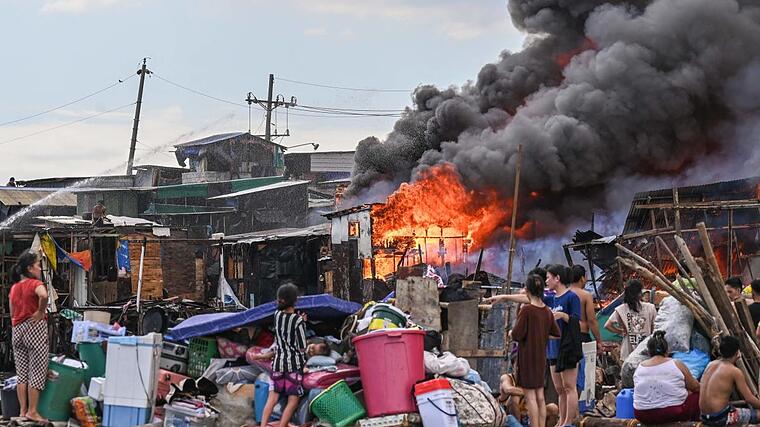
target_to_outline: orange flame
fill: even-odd
[[[509,231],[509,227],[505,225],[511,216],[512,199],[503,200],[495,190],[476,191],[466,189],[462,184],[458,173],[452,164],[443,164],[428,169],[419,180],[410,184],[403,183],[398,190],[389,197],[385,205],[374,206],[372,214],[373,222],[373,246],[387,246],[389,241],[408,239],[418,240],[427,236],[436,247],[440,245],[439,239],[459,238],[469,242],[472,248],[479,248],[489,243],[494,234],[500,231]],[[530,229],[530,224],[525,224],[518,232],[518,236]]]
[[[577,47],[566,52],[558,54],[555,58],[556,63],[563,69],[569,64],[573,57],[587,50],[597,49],[598,45],[592,40],[586,37],[583,42]]]

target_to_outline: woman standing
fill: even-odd
[[[562,340],[550,340],[547,350],[552,380],[558,395],[560,414],[560,426],[571,425],[579,415],[577,383],[579,357],[569,366],[560,366],[558,362],[560,355],[560,346],[564,346],[569,342],[571,348],[580,355],[581,341],[580,332],[581,302],[578,296],[568,288],[571,282],[569,268],[556,264],[547,267],[547,287],[555,293],[547,296],[543,299],[553,313],[562,335]],[[577,328],[577,337],[573,337],[570,333],[572,324]],[[570,353],[567,349],[563,349],[562,353]]]
[[[605,328],[612,332],[616,333],[623,336],[621,347],[621,362],[625,360],[632,351],[647,337],[652,334],[654,326],[654,320],[657,313],[654,304],[641,301],[642,285],[638,280],[629,280],[625,288],[623,297],[624,303],[617,307],[605,324]]]
[[[547,413],[544,395],[544,375],[546,363],[546,347],[550,336],[559,338],[560,332],[552,313],[543,301],[544,293],[544,281],[539,275],[530,275],[525,282],[529,303],[521,308],[512,331],[512,339],[518,343],[516,382],[524,391],[528,415],[531,421],[531,426],[538,427],[545,427]]]
[[[17,392],[20,405],[20,415],[34,421],[47,421],[39,414],[37,406],[41,390],[43,390],[47,376],[49,351],[46,312],[48,297],[45,285],[40,281],[41,275],[40,261],[36,255],[26,251],[19,259],[12,272],[13,284],[10,291],[10,308],[12,320],[12,344],[18,381]]]

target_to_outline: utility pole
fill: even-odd
[[[245,100],[248,104],[250,109],[251,103],[256,103],[264,108],[266,115],[266,120],[265,135],[253,135],[255,136],[264,137],[266,141],[271,142],[272,137],[290,136],[289,130],[288,128],[284,134],[272,134],[271,130],[272,120],[272,112],[278,107],[283,106],[286,108],[292,107],[297,105],[297,99],[291,95],[290,102],[286,102],[284,95],[277,95],[273,100],[274,79],[274,75],[269,73],[268,89],[268,93],[266,101],[259,100],[249,92],[247,97]],[[250,131],[250,118],[249,120],[249,133]]]
[[[136,72],[140,77],[134,120],[127,166],[126,175],[131,176],[132,172],[136,146],[138,129],[144,85],[145,76],[151,72],[146,67],[147,58],[144,58],[143,60],[141,69]]]

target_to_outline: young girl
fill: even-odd
[[[569,268],[561,265],[555,264],[547,267],[547,287],[555,293],[545,297],[544,301],[553,312],[561,333],[568,327],[571,317],[575,317],[579,322],[581,318],[581,302],[578,296],[569,289],[571,280]],[[551,340],[547,350],[552,380],[558,395],[560,414],[560,426],[572,425],[575,419],[579,416],[578,391],[576,387],[578,372],[578,366],[577,361],[573,367],[564,367],[559,371],[557,361],[560,355],[560,340]],[[579,338],[574,346],[580,349],[581,343]]]
[[[547,412],[544,396],[544,375],[546,363],[546,347],[550,336],[559,338],[560,333],[553,314],[543,301],[544,293],[544,281],[539,275],[530,275],[525,282],[525,287],[530,303],[521,308],[512,331],[512,338],[520,345],[517,357],[517,385],[524,389],[527,411],[533,427],[545,427]]]
[[[291,283],[280,285],[277,292],[278,309],[275,313],[275,339],[276,347],[272,369],[272,386],[262,416],[261,427],[267,426],[272,411],[282,394],[287,395],[287,403],[280,420],[280,426],[287,427],[291,418],[297,407],[299,400],[303,393],[302,384],[306,345],[305,322],[303,318],[294,311],[298,293],[298,288]]]
[[[617,307],[604,326],[608,330],[623,336],[620,354],[621,360],[625,360],[634,349],[647,337],[652,334],[654,327],[654,322],[657,312],[654,304],[641,301],[642,285],[640,281],[636,280],[629,280],[625,288],[623,297],[624,303]]]

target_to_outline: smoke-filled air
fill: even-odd
[[[508,11],[513,23],[527,35],[523,51],[502,53],[498,61],[482,67],[475,80],[457,88],[418,87],[413,94],[413,103],[383,141],[373,136],[360,142],[356,154],[353,180],[349,192],[355,202],[376,201],[394,192],[386,209],[402,211],[415,208],[409,196],[437,198],[440,194],[463,194],[455,208],[467,207],[471,213],[499,219],[485,222],[491,228],[472,232],[501,241],[508,230],[510,215],[490,212],[511,210],[518,143],[524,147],[518,221],[521,231],[531,224],[534,237],[566,234],[571,226],[590,219],[590,209],[611,216],[627,207],[633,191],[681,182],[707,182],[716,178],[754,174],[760,162],[751,149],[760,135],[758,115],[760,104],[760,8],[755,2],[728,0],[596,1],[582,0],[509,0]],[[446,188],[425,192],[419,189],[451,186],[451,175],[461,188],[451,193]]]

